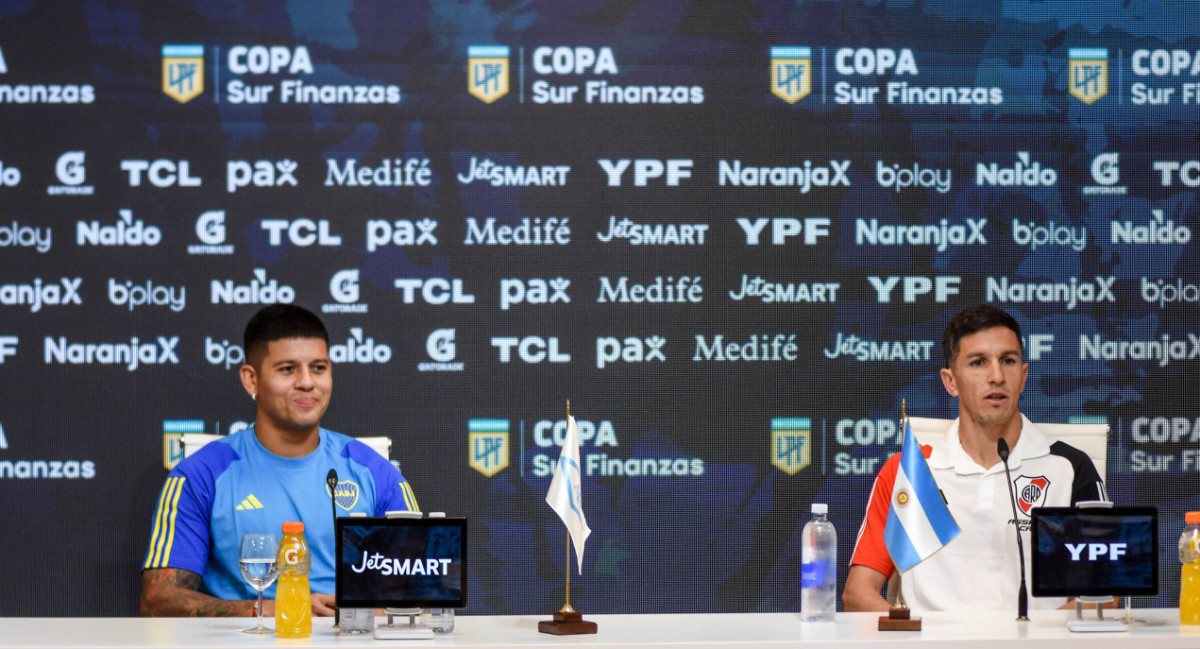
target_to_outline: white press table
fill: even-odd
[[[382,646],[425,647],[668,647],[675,649],[687,647],[720,648],[795,647],[806,649],[847,649],[853,647],[907,646],[966,647],[973,649],[1061,649],[1107,647],[1200,648],[1200,626],[1180,626],[1176,609],[1134,609],[1135,616],[1162,621],[1160,625],[1135,627],[1123,633],[1070,633],[1064,624],[1073,611],[1031,611],[1032,622],[1017,623],[1011,613],[925,614],[921,632],[878,632],[878,614],[858,613],[838,614],[835,623],[801,623],[797,614],[718,614],[606,615],[584,616],[599,625],[599,634],[561,637],[538,633],[537,622],[551,616],[458,616],[454,633],[425,641],[378,641],[369,636],[340,636],[333,631],[330,617],[315,620],[312,637],[300,641],[245,635],[238,631],[252,625],[253,619],[141,618],[0,618],[0,648],[31,647],[153,647],[180,648],[345,646],[363,649]],[[1119,618],[1120,610],[1111,610],[1106,616]]]

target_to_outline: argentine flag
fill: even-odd
[[[574,417],[568,414],[568,427],[558,463],[549,488],[546,500],[562,520],[574,544],[581,575],[584,544],[591,531],[587,524],[582,508],[579,433]]]
[[[960,532],[942,497],[917,440],[906,420],[900,461],[892,494],[884,534],[886,547],[899,571],[906,572],[933,554],[956,537]]]

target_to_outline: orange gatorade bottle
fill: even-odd
[[[309,549],[303,536],[304,528],[303,522],[292,521],[283,523],[282,528],[283,536],[277,551],[277,564],[279,568],[279,576],[276,586],[275,609],[275,624],[277,637],[286,638],[305,638],[311,636],[311,594],[308,576],[311,564]]]
[[[1179,602],[1181,624],[1200,625],[1200,512],[1186,512],[1185,517],[1186,526],[1179,540],[1179,554],[1182,565]]]

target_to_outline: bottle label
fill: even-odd
[[[826,568],[824,564],[819,562],[802,563],[801,574],[801,588],[814,588],[819,586],[824,582],[825,578]]]
[[[295,547],[284,550],[284,561],[289,566],[294,566],[300,563],[300,549]]]

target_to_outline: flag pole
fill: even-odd
[[[896,594],[895,601],[890,602],[892,606],[887,615],[878,617],[878,631],[920,631],[922,627],[921,617],[914,618],[904,599],[900,582],[902,578],[898,568],[892,578],[895,582]],[[910,432],[907,425],[906,400],[902,397],[900,426],[901,432],[901,442],[907,441],[903,437]]]
[[[593,634],[597,633],[598,625],[594,622],[584,620],[581,613],[575,610],[570,603],[570,572],[571,562],[570,558],[572,540],[569,527],[565,527],[564,534],[566,543],[564,556],[565,574],[565,585],[564,604],[561,610],[554,613],[552,620],[538,621],[538,632],[559,635]],[[572,432],[573,428],[570,412],[570,404],[569,399],[566,403],[566,410],[568,429],[568,436],[571,446],[576,447],[574,454],[577,460],[578,452],[578,447],[577,431]],[[563,471],[565,477],[565,467],[559,466],[555,471]],[[564,463],[563,457],[560,456],[560,465]],[[577,511],[581,520],[583,514]],[[555,488],[552,481],[551,489]],[[586,531],[586,521],[583,527]]]
[[[567,613],[573,612],[570,602],[570,568],[571,540],[569,530],[564,526],[564,536],[566,541],[565,552],[565,596],[564,605],[560,612]],[[569,399],[566,402],[566,415],[568,422],[570,418],[570,404]]]

